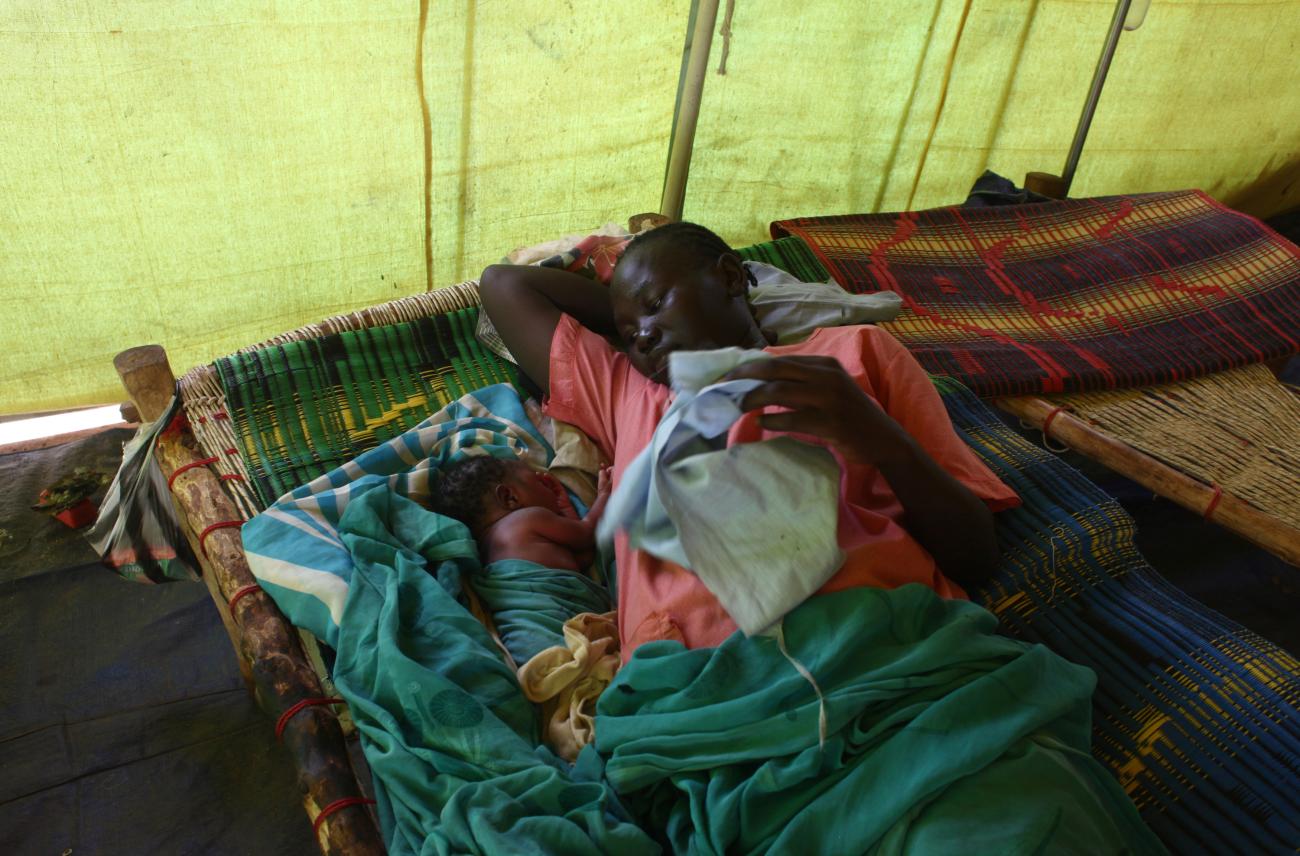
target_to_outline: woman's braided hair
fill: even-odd
[[[487,499],[491,491],[508,477],[504,460],[485,454],[469,457],[443,468],[431,505],[435,512],[462,522],[472,530],[476,529],[487,512]]]
[[[620,259],[620,263],[635,251],[663,243],[669,244],[675,249],[689,250],[698,258],[711,264],[723,255],[730,254],[740,260],[739,256],[720,236],[703,226],[687,221],[674,221],[637,234],[627,245]],[[750,287],[755,284],[754,274],[747,268],[743,268]]]

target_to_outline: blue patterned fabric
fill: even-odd
[[[1116,776],[1150,826],[1172,851],[1187,853],[1291,853],[1300,837],[1300,665],[1292,655],[1195,601],[1163,580],[1136,550],[1134,522],[1118,503],[1057,457],[1023,439],[956,380],[933,379],[960,434],[1000,478],[1020,494],[1025,504],[997,515],[1002,562],[996,577],[971,596],[998,616],[1008,634],[1045,645],[1070,660],[1091,667],[1099,677],[1093,701],[1093,752]]]
[[[515,389],[507,384],[497,384],[459,398],[416,426],[294,490],[245,524],[242,530],[245,551],[254,576],[290,620],[333,647],[337,647],[339,626],[355,565],[338,532],[339,521],[351,502],[374,489],[386,489],[414,501],[408,512],[416,515],[428,502],[433,475],[440,466],[468,454],[486,454],[523,460],[541,469],[550,463],[554,453],[528,417]],[[476,556],[476,548],[465,526],[457,524],[448,530],[458,534],[445,537],[447,551],[462,550]]]

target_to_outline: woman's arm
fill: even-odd
[[[891,417],[855,383],[834,358],[816,356],[795,356],[748,363],[728,375],[728,379],[751,378],[766,382],[743,399],[746,411],[768,406],[791,408],[785,412],[762,415],[760,423],[765,429],[809,434],[829,441],[847,460],[878,467],[905,510],[905,525],[909,533],[934,557],[942,572],[962,584],[985,580],[997,567],[999,555],[991,511],[970,489],[948,473]]]
[[[889,456],[876,463],[905,509],[905,525],[910,534],[931,554],[944,573],[963,585],[981,582],[993,574],[1000,559],[992,513],[982,500],[963,484],[948,473],[896,423],[898,448]]]
[[[567,271],[532,266],[492,265],[483,272],[480,283],[480,296],[484,309],[522,370],[545,392],[549,392],[549,365],[551,341],[562,314],[569,314],[585,327],[601,335],[613,335],[614,327],[607,287]]]

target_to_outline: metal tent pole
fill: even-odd
[[[1107,35],[1061,176],[1038,172],[1027,173],[1025,181],[1025,188],[1053,198],[1066,198],[1076,172],[1081,153],[1122,31],[1136,29],[1142,22],[1149,0],[1137,0],[1133,22],[1129,22],[1132,0],[1118,0]]]

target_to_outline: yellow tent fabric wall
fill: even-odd
[[[0,283],[0,413],[27,412],[123,399],[111,356],[129,346],[159,341],[178,372],[274,333],[324,317],[470,277],[515,246],[657,208],[690,0],[640,3],[437,3],[329,2],[246,0],[219,4],[130,0],[30,0],[0,5],[0,192],[4,214]]]
[[[917,209],[957,203],[986,167],[1020,182],[1028,170],[1060,173],[1115,5],[1114,0],[931,0],[927,2],[811,3],[794,0],[735,0],[725,75],[717,73],[725,40],[715,36],[684,212],[738,242],[766,236],[766,223],[786,216]],[[1089,196],[1197,187],[1262,217],[1300,204],[1300,65],[1300,2],[1222,2],[1216,0],[1153,1],[1142,27],[1122,35],[1070,195]],[[1254,195],[1249,188],[1281,173],[1291,176]]]
[[[14,413],[120,400],[110,358],[129,345],[160,341],[180,371],[260,338],[335,313],[465,279],[512,248],[658,208],[691,0],[460,2],[237,0],[222,4],[129,0],[12,0],[0,7],[0,340],[0,412]],[[771,219],[795,215],[927,207],[957,201],[985,166],[1019,180],[1027,170],[1059,171],[1113,6],[1110,0],[881,0],[868,4],[814,0],[734,0],[726,75],[716,73],[724,40],[715,37],[684,212],[738,243],[762,238]],[[1229,202],[1247,198],[1261,215],[1300,203],[1300,181],[1260,189],[1259,181],[1300,164],[1300,91],[1294,81],[1300,2],[1156,2],[1142,29],[1123,37],[1073,191],[1088,195],[1200,186]]]
[[[604,3],[520,0],[504,3],[470,1],[462,4],[432,4],[425,43],[425,85],[431,117],[432,180],[431,184],[432,288],[479,276],[485,264],[500,260],[510,249],[613,222],[626,224],[629,215],[658,209],[690,0]]]
[[[123,399],[110,361],[117,350],[150,342],[163,343],[177,371],[304,321],[422,288],[420,118],[411,76],[417,21],[402,4],[299,4],[36,0],[6,4],[0,15],[0,149],[4,239],[0,262],[2,410],[12,413]]]

